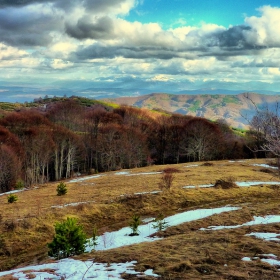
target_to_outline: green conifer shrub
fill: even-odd
[[[153,224],[153,228],[159,230],[157,231],[161,231],[165,229],[168,225],[168,224],[164,219],[164,218],[163,214],[159,214],[157,218],[155,220],[155,224]]]
[[[10,196],[9,194],[7,198],[8,202],[9,203],[13,203],[17,201],[18,200],[18,196],[14,194],[10,194]]]
[[[97,229],[95,225],[93,228],[91,240],[88,241],[88,245],[91,247],[95,247],[94,248],[99,244],[98,241]]]
[[[57,259],[65,258],[70,256],[77,255],[84,253],[86,242],[87,244],[86,236],[83,230],[82,226],[77,224],[77,220],[74,218],[69,218],[68,216],[67,220],[61,223],[57,223],[55,226],[55,235],[53,241],[47,245],[49,249],[48,255]]]
[[[138,228],[141,222],[140,220],[140,216],[138,215],[133,215],[131,223],[129,225],[132,231],[130,235],[129,233],[129,236],[135,236],[139,235],[139,231]]]
[[[15,185],[15,189],[18,190],[24,189],[25,186],[23,180],[18,180]]]
[[[57,195],[60,196],[65,195],[67,192],[67,188],[65,183],[61,182],[58,184],[56,191],[57,189]]]

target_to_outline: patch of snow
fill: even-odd
[[[280,222],[280,215],[267,215],[269,216],[260,217],[254,216],[254,220],[240,225],[228,226],[210,226],[207,228],[202,228],[199,230],[216,230],[227,229],[231,229],[238,228],[244,226],[250,226],[263,224],[278,223]]]
[[[73,179],[68,182],[68,183],[72,183],[81,182],[87,180],[93,179],[94,178],[98,178],[102,176],[103,175],[90,175],[92,176],[87,176],[80,178]]]
[[[155,274],[154,274],[152,269],[149,269],[144,272],[144,273],[146,276],[159,277],[159,275]]]
[[[161,191],[154,191],[150,192],[150,194],[157,194],[163,192]]]
[[[243,257],[242,260],[243,261],[251,261],[251,258],[247,257]]]
[[[267,165],[269,164],[252,164],[252,166],[256,166],[261,167],[274,169],[278,169],[278,167]]]
[[[120,171],[122,172],[117,172],[113,174],[115,175],[125,175],[130,174],[130,171]]]
[[[134,266],[138,262],[134,261],[123,263],[113,263],[109,264],[99,263],[95,263],[92,261],[84,261],[76,260],[68,258],[69,259],[63,259],[57,262],[53,263],[46,264],[34,266],[29,266],[4,272],[0,272],[0,276],[10,275],[11,274],[15,277],[21,279],[27,279],[27,276],[24,272],[28,270],[28,274],[33,273],[35,276],[34,280],[49,279],[64,279],[79,280],[83,279],[88,280],[93,279],[124,279],[120,277],[122,273],[133,274],[139,276],[143,275],[142,273],[134,270]],[[150,269],[144,272],[145,275],[155,277],[159,277],[159,275],[152,273],[154,272]],[[53,273],[45,272],[45,270],[53,270]]]
[[[209,188],[215,186],[212,184],[206,184],[202,185],[194,186],[195,185],[185,186],[182,188],[186,189],[193,189],[197,187],[198,188]]]
[[[261,259],[261,261],[269,264],[273,266],[280,266],[280,261],[275,259],[267,258],[268,259],[264,258],[266,259]]]
[[[160,174],[163,172],[144,172],[140,173],[128,174],[125,176],[130,176],[145,175],[151,175]]]
[[[277,256],[274,254],[270,254],[272,253],[268,254],[262,254],[259,256],[263,257],[267,257],[276,258],[277,260]]]
[[[139,243],[144,242],[150,242],[161,239],[157,237],[151,238],[149,236],[157,232],[157,229],[153,228],[154,222],[150,222],[143,225],[138,226],[139,236],[128,236],[131,232],[130,227],[125,227],[117,231],[109,232],[104,233],[103,235],[98,237],[97,242],[99,244],[94,247],[88,245],[85,251],[89,252],[93,249],[98,250],[106,250]],[[187,222],[201,219],[215,214],[219,214],[223,212],[233,211],[241,208],[239,207],[233,207],[227,206],[225,207],[209,209],[200,209],[188,211],[171,216],[164,219],[167,223],[167,227],[174,226]],[[89,243],[92,243],[92,239],[89,239]]]
[[[66,204],[60,205],[55,205],[50,207],[53,208],[62,208],[70,206],[76,206],[82,204],[86,204],[91,202],[95,202],[93,201],[88,201],[86,202],[79,202]]]
[[[266,182],[264,181],[252,181],[250,182],[236,182],[236,186],[237,185],[240,187],[247,187],[261,185],[273,185],[278,184],[279,186],[280,182],[278,181],[273,181],[275,182],[271,181]]]
[[[188,168],[189,167],[198,167],[200,165],[194,164],[193,165],[183,166]]]
[[[275,233],[271,233],[265,232],[267,233],[261,232],[253,232],[249,234],[246,234],[246,236],[255,236],[257,238],[262,239],[268,241],[276,241],[280,242],[280,234]]]
[[[24,191],[29,190],[25,188],[23,189],[10,191],[3,193],[0,194],[0,196],[12,194]]]
[[[153,191],[151,192],[144,192],[134,193],[134,195],[138,195],[149,194],[155,194],[163,192],[161,191]]]
[[[187,189],[195,189],[197,187],[193,185],[188,185],[190,186],[185,186],[182,188]]]
[[[142,219],[143,224],[144,223],[148,223],[151,222],[155,220],[156,219],[151,217],[149,218]]]
[[[243,162],[247,162],[244,160],[230,160],[228,162],[232,163],[239,162],[237,163]]]

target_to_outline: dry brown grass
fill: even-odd
[[[261,167],[252,166],[253,163],[265,163],[265,160],[249,160],[244,162],[238,162],[218,161],[211,164],[197,163],[199,167],[185,167],[191,164],[184,164],[160,166],[154,166],[130,170],[131,174],[146,172],[161,172],[156,174],[128,176],[122,175],[116,175],[112,172],[106,173],[101,177],[75,183],[70,183],[66,181],[68,192],[65,196],[56,196],[57,183],[43,185],[17,194],[19,199],[16,203],[8,204],[6,195],[0,197],[0,208],[2,215],[0,223],[0,232],[2,248],[0,252],[0,268],[3,270],[26,264],[35,264],[47,261],[47,249],[46,244],[51,241],[54,231],[53,225],[69,216],[77,217],[89,236],[94,225],[98,228],[98,234],[108,231],[116,230],[127,225],[132,216],[135,212],[143,217],[156,216],[163,212],[165,216],[196,208],[209,208],[231,204],[242,206],[241,210],[225,213],[196,221],[169,228],[161,233],[164,239],[156,242],[139,244],[102,252],[95,252],[81,256],[82,259],[93,258],[97,261],[114,262],[138,261],[137,268],[139,272],[151,268],[165,279],[280,279],[279,273],[275,268],[258,261],[248,263],[241,261],[241,257],[264,253],[272,253],[279,254],[280,245],[245,236],[250,231],[270,231],[279,232],[280,228],[277,224],[242,228],[232,230],[210,231],[199,231],[200,228],[212,225],[237,225],[251,220],[254,215],[280,214],[280,188],[276,186],[259,186],[247,188],[236,188],[182,189],[188,185],[213,184],[222,178],[233,178],[237,181],[278,181],[277,174],[273,174],[261,172]],[[162,176],[162,170],[175,169],[179,171],[174,174],[173,186],[171,191],[154,194],[140,194],[159,190],[158,186]],[[83,203],[62,208],[53,208],[71,203]],[[137,279],[130,275],[128,279]]]

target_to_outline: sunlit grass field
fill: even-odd
[[[164,279],[280,279],[280,274],[276,268],[260,261],[246,262],[240,260],[246,256],[252,257],[258,254],[272,253],[280,256],[280,244],[273,242],[268,242],[244,235],[253,231],[279,232],[280,228],[278,224],[263,225],[216,231],[202,231],[198,229],[214,225],[238,225],[252,220],[254,216],[262,216],[272,214],[280,214],[280,185],[261,184],[257,186],[224,189],[220,188],[199,188],[200,185],[214,184],[218,179],[242,182],[255,181],[267,182],[280,180],[277,169],[252,165],[256,164],[273,164],[275,160],[261,159],[239,161],[221,161],[189,163],[174,165],[155,166],[97,174],[98,176],[85,180],[65,181],[68,191],[65,196],[57,196],[56,188],[58,183],[33,186],[31,189],[16,193],[18,201],[14,203],[7,203],[7,195],[0,196],[1,217],[0,238],[0,271],[28,264],[35,264],[50,261],[47,256],[47,244],[52,240],[54,233],[54,223],[63,221],[68,217],[76,217],[90,238],[93,227],[97,227],[99,236],[107,231],[117,230],[127,225],[134,214],[140,215],[142,219],[162,214],[168,216],[188,210],[229,205],[240,206],[240,210],[221,214],[169,228],[159,234],[164,239],[153,242],[143,243],[105,251],[94,252],[77,257],[81,259],[93,259],[100,262],[123,262],[137,260],[137,270],[152,269]],[[162,176],[162,172],[169,168],[175,169],[173,182],[170,190],[160,190],[159,186]],[[128,275],[126,279],[137,279],[136,276]],[[189,189],[182,187],[195,186]]]

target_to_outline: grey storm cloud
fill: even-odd
[[[64,8],[68,8],[69,6],[78,5],[76,4],[83,6],[88,10],[94,11],[98,13],[101,12],[107,12],[112,9],[113,9],[118,6],[122,3],[128,1],[126,0],[73,0],[40,0],[0,0],[0,8],[7,7],[19,7],[34,4],[54,3],[59,7]]]
[[[68,22],[65,27],[65,31],[68,35],[77,39],[85,39],[89,38],[94,39],[112,39],[114,36],[114,25],[112,19],[106,16],[97,19],[96,22],[92,23],[88,17],[84,18],[82,18],[78,21],[76,25],[72,25]]]
[[[231,27],[225,31],[221,31],[215,32],[209,35],[208,36],[207,41],[208,39],[208,47],[219,47],[225,49],[237,50],[241,50],[258,49],[259,47],[248,42],[247,37],[250,32],[254,32],[250,26],[242,25],[239,25]]]
[[[107,58],[111,59],[116,57],[120,57],[138,59],[146,59],[153,58],[166,60],[181,56],[179,50],[174,50],[165,48],[155,47],[146,47],[142,46],[136,47],[130,46],[132,47],[118,46],[106,46],[99,44],[95,44],[93,45],[79,50],[73,55],[79,60],[83,60],[103,58]]]
[[[54,2],[58,0],[0,0],[0,8],[7,7],[17,7],[24,6],[36,3],[41,3]]]
[[[55,15],[48,14],[41,12],[29,11],[25,9],[18,9],[10,8],[8,9],[0,9],[0,37],[1,41],[9,44],[15,46],[35,46],[37,45],[42,46],[46,46],[52,42],[52,38],[50,32],[54,30],[61,29],[62,25],[60,18]]]
[[[103,12],[107,12],[113,9],[121,4],[125,2],[127,2],[127,0],[85,0],[84,2],[84,6],[88,9],[94,11],[98,13]]]

